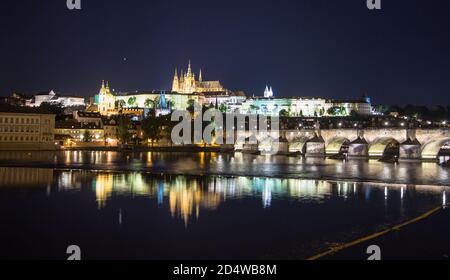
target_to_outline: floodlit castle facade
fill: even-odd
[[[72,96],[63,96],[58,94],[53,90],[49,90],[51,91],[36,93],[32,98],[25,101],[25,105],[29,107],[38,107],[45,103],[53,104],[54,105],[58,105],[64,108],[74,106],[86,106],[84,97]]]
[[[203,93],[210,92],[222,92],[226,90],[224,88],[219,81],[203,81],[202,72],[200,69],[198,79],[196,79],[195,75],[192,71],[191,67],[191,63],[189,62],[187,71],[185,72],[181,71],[180,77],[177,70],[175,70],[172,86],[172,92],[175,92],[183,94]]]
[[[171,91],[148,91],[121,93],[115,93],[110,90],[108,82],[103,82],[98,95],[98,111],[103,115],[112,115],[134,110],[156,109],[157,114],[168,114],[174,110],[186,110],[193,102],[207,106],[215,106],[223,112],[243,114],[259,114],[271,116],[312,117],[319,117],[332,115],[337,116],[346,116],[354,112],[361,115],[371,115],[371,109],[370,100],[361,99],[348,101],[334,100],[317,97],[296,96],[292,97],[279,97],[275,95],[271,86],[266,86],[263,96],[256,96],[248,97],[244,92],[227,90],[219,81],[204,81],[200,69],[198,77],[193,73],[190,61],[186,70],[179,74],[176,69],[173,79]]]

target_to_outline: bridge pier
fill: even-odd
[[[369,145],[367,141],[362,137],[358,137],[357,139],[349,143],[348,156],[350,158],[368,158],[369,156]]]
[[[319,156],[345,154],[350,158],[388,157],[393,155],[398,156],[401,161],[431,160],[436,161],[442,147],[450,144],[450,129],[394,128],[371,128],[349,129],[321,129],[316,125],[315,129],[306,129],[281,131],[282,138],[287,138],[288,144],[282,143],[281,154],[288,148],[289,153],[300,154],[306,156]],[[235,150],[243,150],[243,143],[236,143]],[[247,145],[246,150],[253,150],[257,147],[253,147]]]
[[[325,143],[324,139],[320,136],[315,135],[315,137],[307,141],[306,146],[306,156],[313,157],[321,157],[325,156]]]
[[[400,156],[399,160],[402,161],[417,161],[421,160],[421,148],[422,146],[420,142],[416,139],[413,140],[409,137],[406,141],[400,144]]]

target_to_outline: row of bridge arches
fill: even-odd
[[[322,134],[319,132],[309,132],[296,135],[292,132],[286,133],[280,137],[273,137],[270,135],[260,135],[257,139],[256,143],[249,143],[248,138],[243,141],[237,141],[235,147],[235,151],[245,151],[266,153],[270,153],[275,150],[281,154],[294,154],[292,153],[307,155],[342,155],[368,157],[394,157],[406,159],[421,159],[434,160],[440,158],[450,160],[450,135],[444,134],[427,135],[426,131],[417,136],[418,141],[414,135],[407,134],[406,141],[403,133],[398,132],[388,133],[381,131],[380,133],[370,132],[366,136],[360,133],[340,133],[340,135],[332,136],[333,132],[327,132]],[[356,139],[346,135],[357,135]]]
[[[416,140],[412,140],[408,139],[407,141],[401,142],[392,137],[379,137],[370,142],[364,142],[364,140],[359,137],[359,145],[367,145],[367,155],[371,157],[396,156],[401,156],[403,150],[406,154],[409,150],[411,154],[415,148],[416,155],[409,154],[409,156],[426,159],[436,159],[439,157],[450,157],[450,137],[435,139],[430,140],[424,144],[422,144]],[[352,143],[357,142],[344,137],[334,137],[325,144],[326,154],[347,154]],[[408,157],[408,154],[404,155]]]

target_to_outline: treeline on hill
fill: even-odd
[[[399,116],[405,116],[411,118],[432,120],[435,121],[446,120],[450,119],[450,106],[422,106],[410,105],[402,106],[394,105],[390,106],[382,105],[378,105],[374,106],[374,111],[387,115],[394,113],[398,113]]]

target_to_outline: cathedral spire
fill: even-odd
[[[189,60],[188,66],[188,70],[187,75],[190,76],[192,72],[191,69],[191,61]]]
[[[179,85],[180,84],[179,81],[180,81],[178,77],[177,68],[175,70],[172,86],[172,91],[174,92],[178,92],[180,88]]]
[[[106,81],[102,80],[102,89],[106,88],[105,87],[105,82]]]
[[[264,93],[264,97],[267,98],[272,98],[273,96],[273,91],[271,86],[269,87],[270,86],[266,86]]]
[[[202,80],[202,71],[200,68],[199,75],[199,82],[202,82],[203,78]]]

